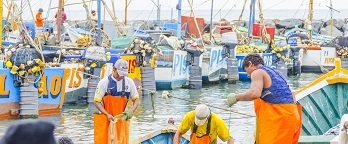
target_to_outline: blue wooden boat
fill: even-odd
[[[347,113],[347,109],[346,106],[348,98],[348,70],[341,68],[341,62],[337,57],[335,60],[335,69],[320,77],[301,89],[296,92],[296,98],[297,102],[303,106],[302,115],[302,131],[300,139],[300,143],[333,143],[337,142],[337,137],[334,135],[327,135],[326,133],[332,128],[338,125],[343,114]]]
[[[221,79],[225,79],[228,77],[224,77],[224,76],[223,69],[227,70],[227,58],[228,57],[224,56],[224,50],[223,46],[217,46],[219,45],[213,46],[207,45],[209,46],[205,46],[206,51],[201,55],[203,55],[202,68],[202,79],[203,83],[207,83],[220,81]]]
[[[169,126],[161,130],[156,131],[139,138],[135,139],[133,139],[130,143],[148,144],[172,144],[174,135],[175,135],[176,131],[176,129],[174,125],[169,125]],[[185,135],[181,138],[180,143],[181,144],[189,144],[189,136],[187,135]]]
[[[187,83],[188,83],[189,79],[189,70],[187,62],[187,53],[186,51],[176,50],[168,50],[170,49],[165,50],[161,47],[162,48],[163,56],[159,56],[158,60],[157,61],[157,66],[155,70],[155,74],[156,88],[158,90],[170,90],[181,87]]]
[[[43,116],[54,115],[60,114],[63,104],[65,96],[66,72],[63,68],[48,68],[44,70],[44,75],[40,78],[43,83],[44,91],[42,96],[38,98],[39,108],[39,116]],[[19,118],[18,114],[20,103],[19,87],[15,87],[14,82],[14,76],[10,72],[10,70],[4,68],[0,68],[0,119],[12,119]]]
[[[239,80],[242,81],[248,81],[251,79],[249,78],[248,78],[247,74],[244,70],[242,65],[245,57],[248,54],[238,54],[237,53],[236,58],[238,61],[238,68]],[[277,68],[275,66],[276,64],[274,60],[275,56],[271,53],[260,53],[260,54],[262,57],[265,63],[265,65],[273,68]]]

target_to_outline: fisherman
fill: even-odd
[[[281,74],[281,73],[269,67],[265,66],[262,57],[258,54],[250,54],[245,57],[242,67],[251,78],[251,88],[244,93],[238,94],[231,93],[228,97],[228,105],[231,107],[239,101],[254,101],[254,105],[256,116],[256,144],[278,144],[282,143],[287,144],[293,144],[298,143],[299,136],[301,129],[301,113],[300,106],[295,104],[294,98],[286,80]]]
[[[226,125],[222,119],[216,114],[212,112],[211,111],[208,106],[207,106],[203,104],[199,104],[201,105],[197,105],[195,110],[191,111],[186,114],[175,135],[173,141],[174,144],[179,144],[181,136],[186,133],[190,128],[191,132],[191,135],[190,144],[217,144],[217,136],[223,141],[228,143],[226,144],[233,144],[234,142],[232,137],[230,136],[229,131]]]
[[[97,27],[98,22],[98,18],[97,14],[95,10],[92,10],[91,13],[90,18],[91,16],[92,23],[92,27]],[[101,23],[101,28],[103,31],[103,23]]]
[[[103,114],[96,114],[94,117],[95,140],[95,144],[105,144],[111,137],[108,136],[108,128],[110,122],[117,122],[116,127],[115,134],[117,137],[118,144],[128,144],[129,138],[129,121],[132,117],[134,112],[139,104],[139,95],[136,88],[134,81],[128,77],[128,69],[129,65],[127,61],[120,59],[114,64],[112,74],[104,78],[98,83],[97,88],[95,94],[94,101],[96,108]],[[132,101],[133,103],[131,109],[126,109],[128,101]],[[118,120],[120,115],[122,120]]]
[[[58,11],[55,16],[56,20],[57,27],[59,24],[61,28],[61,30],[60,30],[62,34],[64,31],[64,29],[63,22],[64,24],[67,19],[67,16],[65,12],[64,13],[64,8],[62,8],[60,14],[61,15],[59,19],[58,15]]]
[[[97,25],[98,18],[96,14],[96,11],[94,10],[91,11],[91,17],[90,15],[92,22],[93,26]]]
[[[42,17],[43,9],[41,8],[40,7],[36,15],[36,19],[35,24],[37,28],[42,28],[44,25],[44,18]]]

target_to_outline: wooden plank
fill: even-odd
[[[333,135],[326,136],[320,135],[318,136],[300,136],[299,143],[300,144],[330,144],[332,139],[333,139],[337,136]]]

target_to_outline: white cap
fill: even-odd
[[[128,62],[122,59],[118,59],[114,65],[114,68],[116,68],[119,75],[122,76],[128,76],[128,70],[129,66]]]
[[[200,126],[204,124],[207,120],[210,115],[210,111],[209,107],[203,104],[200,104],[199,106],[198,104],[195,110],[195,124],[198,126]]]

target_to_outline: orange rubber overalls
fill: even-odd
[[[271,97],[276,98],[285,97],[281,94],[286,94],[291,95],[291,91],[288,89],[284,89],[287,83],[285,79],[279,72],[265,66],[261,68],[266,71],[270,76],[272,80],[272,84],[271,87],[267,89],[264,95],[254,101],[254,105],[256,116],[256,144],[297,144],[300,135],[302,124],[301,122],[302,110],[301,106],[296,104],[296,101],[293,97],[293,102],[289,103],[269,103],[264,100]],[[277,92],[273,88],[274,94],[271,89],[273,87],[278,87],[281,92]],[[282,92],[286,90],[288,92]],[[262,92],[264,93],[265,88]]]
[[[195,123],[194,125],[190,140],[190,144],[210,144],[211,140],[211,137],[209,136],[210,132],[211,124],[211,116],[209,116],[207,125],[206,134],[200,137],[196,136],[196,132],[198,127]]]
[[[109,81],[106,95],[103,98],[103,104],[106,111],[113,116],[116,116],[121,114],[125,110],[130,94],[130,92],[125,92],[125,79],[122,79],[122,91],[120,92],[117,91],[117,84],[113,79],[112,81],[111,75],[108,77]],[[109,140],[109,120],[108,120],[106,115],[102,114],[94,114],[94,143],[97,144],[108,144]],[[129,142],[129,120],[125,121],[121,120],[118,120],[116,124],[115,130],[116,134],[114,137],[118,136],[117,137],[117,144],[128,144]]]

